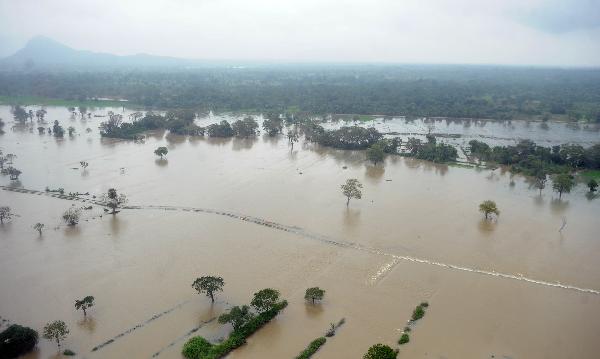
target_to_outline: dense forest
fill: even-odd
[[[303,111],[316,114],[366,114],[504,119],[556,119],[600,122],[600,69],[566,69],[480,66],[370,65],[276,65],[259,65],[247,67],[218,67],[181,70],[163,69],[146,70],[42,71],[0,71],[0,96],[7,98],[29,97],[33,96],[58,99],[77,100],[101,98],[124,98],[136,105],[148,108],[191,108],[201,110]]]

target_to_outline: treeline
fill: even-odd
[[[284,112],[297,109],[316,114],[340,113],[508,119],[561,117],[575,120],[600,121],[600,69],[561,69],[481,66],[396,66],[389,65],[337,66],[291,66],[257,66],[243,69],[225,68],[210,68],[175,71],[127,71],[63,72],[9,71],[0,72],[0,96],[34,96],[72,100],[81,100],[105,97],[124,98],[135,104],[152,108],[184,108],[220,110],[248,110]]]
[[[548,174],[565,173],[580,169],[600,169],[600,144],[596,144],[588,148],[573,144],[566,144],[549,147],[540,146],[529,140],[522,140],[517,145],[511,146],[499,146],[491,147],[486,143],[475,140],[469,142],[471,154],[481,160],[511,166],[512,172],[521,172],[527,175],[536,176]]]

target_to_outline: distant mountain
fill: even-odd
[[[26,45],[14,54],[10,56],[0,60],[0,68],[43,68],[54,67],[59,68],[63,67],[76,68],[103,67],[182,67],[206,65],[207,62],[196,60],[192,60],[169,57],[141,54],[122,56],[112,54],[87,51],[74,49],[49,38],[41,36],[37,36],[28,41]]]

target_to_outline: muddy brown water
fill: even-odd
[[[341,317],[347,321],[314,358],[360,358],[370,345],[380,342],[394,346],[415,305],[426,299],[431,304],[424,318],[414,326],[410,342],[400,348],[399,358],[597,358],[600,351],[600,298],[599,294],[517,280],[522,278],[600,291],[599,199],[587,199],[583,185],[558,200],[548,187],[540,196],[523,178],[500,172],[450,167],[388,156],[384,166],[368,165],[362,152],[330,150],[299,142],[291,152],[285,138],[225,139],[184,138],[156,132],[143,143],[99,138],[97,126],[101,119],[70,119],[65,108],[49,108],[48,121],[58,120],[77,129],[77,136],[57,139],[7,125],[0,141],[3,152],[18,154],[14,165],[23,171],[19,182],[12,182],[2,175],[0,184],[43,191],[46,186],[99,195],[112,186],[128,196],[130,207],[115,216],[107,215],[96,205],[85,213],[80,224],[72,229],[61,224],[60,216],[67,207],[84,203],[34,194],[0,190],[0,205],[10,205],[18,216],[0,227],[0,317],[40,330],[48,320],[63,319],[72,331],[63,346],[86,358],[181,358],[181,348],[191,330],[214,341],[227,335],[229,328],[210,320],[232,305],[248,303],[255,290],[273,286],[291,303],[280,316],[249,339],[248,344],[231,353],[230,358],[292,358]],[[205,273],[224,276],[227,285],[214,305],[191,289],[192,279]],[[346,205],[338,186],[348,178],[357,178],[364,184],[363,198]],[[494,199],[502,212],[497,222],[485,223],[476,208],[483,199]],[[324,302],[314,307],[303,302],[304,289],[317,285],[327,290]],[[74,299],[93,294],[97,301],[85,320],[74,308]],[[483,274],[395,258],[415,258],[487,272]],[[55,344],[41,339],[37,358],[55,357]],[[225,214],[266,219],[278,225],[265,226]],[[158,160],[152,151],[163,144],[170,149],[165,161]],[[47,224],[41,238],[31,227],[36,221]],[[214,210],[222,214],[181,210],[186,208]],[[8,107],[0,107],[0,117],[9,120]],[[86,172],[78,168],[81,159],[90,163]],[[516,279],[496,276],[492,273],[512,274]],[[175,206],[171,211],[147,206]],[[91,351],[112,338],[117,338],[95,351]],[[568,224],[558,233],[564,218]]]

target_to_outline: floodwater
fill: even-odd
[[[442,166],[398,157],[388,157],[385,164],[375,167],[365,162],[363,152],[334,150],[300,142],[291,151],[285,138],[227,139],[189,138],[157,132],[142,143],[100,138],[97,127],[102,118],[72,119],[65,108],[48,108],[47,121],[59,120],[64,127],[75,126],[77,135],[60,139],[11,126],[9,108],[0,106],[0,116],[8,122],[0,141],[3,152],[17,154],[14,166],[23,171],[19,181],[11,183],[7,176],[0,176],[0,185],[43,192],[45,187],[99,195],[112,187],[127,195],[131,207],[114,216],[104,214],[99,206],[84,211],[80,224],[70,229],[61,223],[61,213],[71,206],[88,206],[82,202],[50,197],[41,193],[0,189],[0,206],[9,205],[18,216],[0,227],[0,317],[41,330],[46,322],[61,318],[71,329],[64,345],[85,358],[181,358],[181,347],[192,331],[216,342],[230,330],[213,319],[230,306],[248,303],[255,291],[269,286],[278,289],[291,304],[273,321],[250,338],[248,344],[231,353],[230,358],[293,358],[312,340],[324,334],[330,323],[345,318],[346,322],[314,358],[360,358],[370,345],[380,342],[394,347],[415,306],[426,299],[430,304],[425,317],[414,326],[409,343],[400,347],[399,358],[598,358],[600,323],[600,255],[599,224],[600,198],[587,197],[581,184],[560,200],[547,188],[539,195],[524,178],[501,172]],[[194,278],[207,274],[221,275],[227,284],[214,305],[190,288]],[[362,200],[352,200],[348,209],[338,186],[348,178],[357,178],[364,184]],[[483,222],[477,206],[484,199],[495,199],[502,213],[497,221]],[[304,289],[317,285],[327,290],[324,302],[315,306],[303,302]],[[90,294],[97,299],[86,320],[74,308],[74,300]],[[42,339],[34,358],[55,357],[56,344]],[[165,161],[158,160],[152,151],[163,144],[170,149]],[[31,226],[38,221],[46,224],[42,237]],[[78,167],[81,160],[90,163],[86,171]]]

